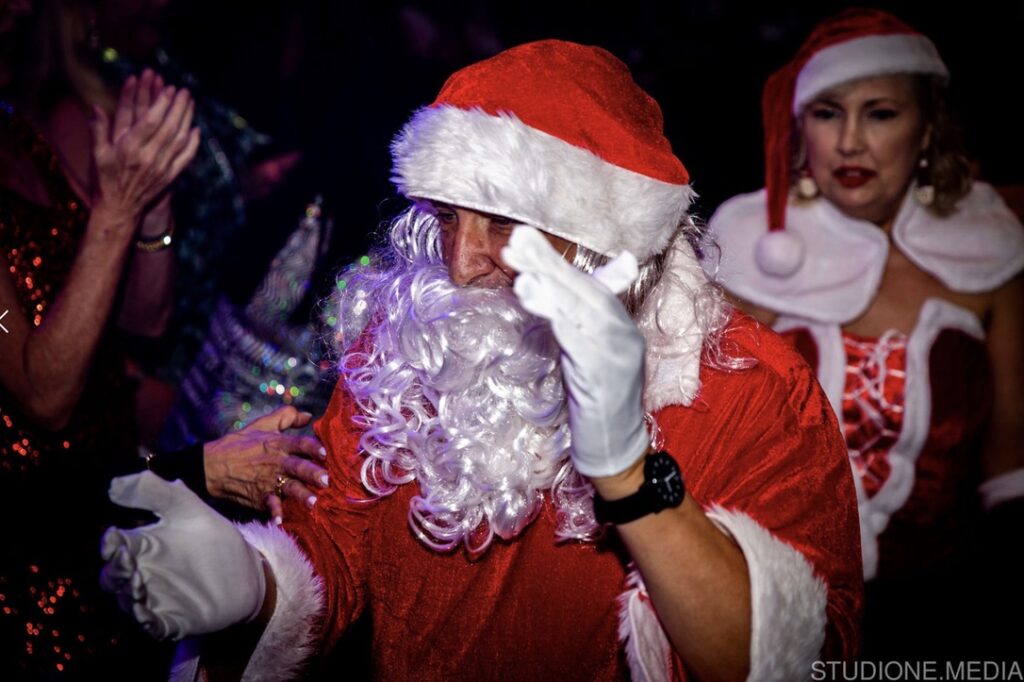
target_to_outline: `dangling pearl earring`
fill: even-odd
[[[802,199],[809,200],[817,197],[819,193],[819,189],[813,178],[810,175],[805,167],[802,171],[797,183],[797,193]]]
[[[935,187],[929,183],[927,184],[920,184],[915,188],[913,192],[915,200],[921,205],[926,207],[931,205],[935,199]],[[922,175],[926,174],[929,164],[926,156],[922,156],[918,163],[919,173],[919,182]]]

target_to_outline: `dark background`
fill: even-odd
[[[415,108],[430,102],[448,74],[457,68],[524,41],[554,37],[604,46],[628,63],[636,78],[663,106],[668,135],[701,197],[695,211],[705,218],[729,195],[757,189],[763,184],[759,95],[766,76],[790,58],[816,22],[851,4],[835,2],[745,3],[728,0],[705,2],[516,2],[492,3],[467,1],[444,3],[376,1],[355,4],[309,1],[257,4],[240,0],[177,0],[171,6],[166,30],[171,53],[199,76],[206,91],[230,103],[259,128],[274,135],[281,149],[300,148],[306,155],[302,170],[294,176],[295,196],[323,193],[337,221],[337,260],[348,258],[365,248],[366,234],[399,206],[388,183],[388,141]],[[978,163],[981,177],[998,184],[1024,185],[1024,143],[1019,90],[1024,59],[1024,2],[890,2],[874,4],[898,15],[933,39],[951,71],[951,105],[962,123],[969,152]]]

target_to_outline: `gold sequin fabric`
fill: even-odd
[[[124,637],[133,637],[135,625],[116,612],[114,599],[98,590],[99,536],[111,517],[105,494],[111,473],[122,470],[136,456],[130,392],[112,335],[106,333],[97,349],[87,383],[68,427],[56,433],[34,426],[19,409],[17,402],[0,388],[0,516],[3,520],[4,540],[0,556],[0,679],[84,679],[114,662],[128,649]],[[8,189],[0,188],[0,259],[16,289],[22,315],[36,326],[43,325],[70,271],[89,216],[86,209],[70,189],[56,159],[41,137],[7,106],[0,102],[0,142],[30,157],[51,198],[48,206],[37,204]]]
[[[0,247],[5,257],[3,262],[15,287],[24,317],[37,327],[41,325],[48,310],[70,270],[87,218],[87,213],[62,176],[58,161],[40,136],[8,108],[0,112],[5,143],[19,145],[28,153],[45,185],[51,201],[49,206],[39,205],[6,188],[0,187]],[[6,472],[21,472],[40,465],[45,454],[78,446],[78,438],[72,439],[72,434],[54,434],[36,429],[21,415],[16,402],[6,395],[0,395],[0,467]]]

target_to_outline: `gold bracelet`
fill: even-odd
[[[135,245],[137,250],[146,253],[152,253],[161,251],[167,248],[171,245],[173,240],[174,227],[173,222],[165,233],[153,239],[137,239]]]

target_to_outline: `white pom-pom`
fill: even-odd
[[[764,273],[775,277],[784,278],[793,275],[803,265],[805,249],[802,239],[791,231],[780,230],[767,232],[759,238],[755,248],[755,259],[759,267]]]

